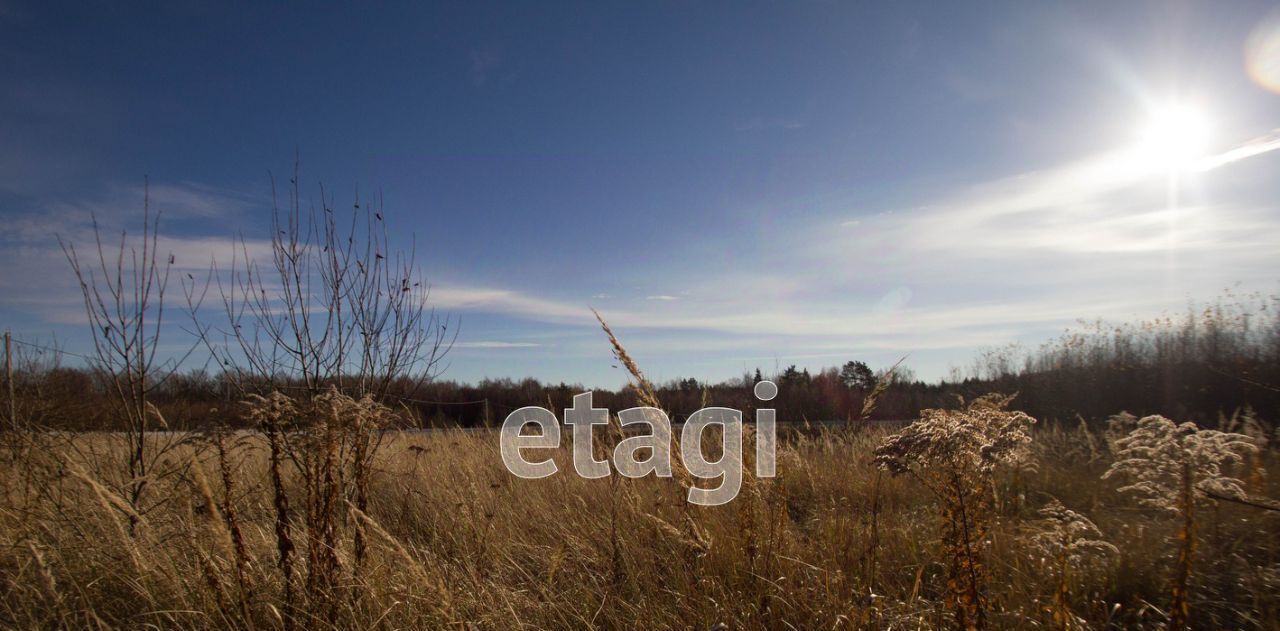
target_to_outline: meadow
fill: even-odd
[[[123,460],[131,444],[124,435],[104,433],[11,433],[5,436],[0,504],[0,619],[9,628],[206,628],[713,629],[1166,628],[1178,572],[1182,519],[1119,492],[1124,482],[1104,475],[1124,450],[1120,439],[1136,420],[1114,418],[1110,434],[1080,425],[993,429],[1023,455],[969,479],[970,510],[984,511],[981,539],[968,540],[984,618],[963,620],[964,590],[952,572],[958,559],[946,499],[930,491],[927,466],[899,476],[886,466],[893,428],[787,428],[779,446],[777,479],[748,478],[741,495],[726,506],[707,508],[686,504],[681,479],[585,479],[570,475],[520,481],[502,467],[495,432],[373,432],[380,410],[338,395],[321,406],[291,409],[285,397],[266,397],[247,407],[259,430],[221,433],[148,433],[145,447],[157,455],[135,502]],[[1273,451],[1250,452],[1218,473],[1238,478],[1255,505],[1198,498],[1186,589],[1188,627],[1274,629],[1280,609],[1280,515],[1261,498],[1277,496]],[[1272,434],[1261,424],[1239,415],[1222,419],[1222,429],[1244,431],[1265,448]],[[972,407],[951,412],[946,420],[983,426]],[[285,415],[313,419],[284,433]],[[564,469],[570,456],[564,448],[555,454]]]

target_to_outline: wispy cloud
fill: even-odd
[[[460,349],[464,348],[479,349],[505,349],[536,348],[544,346],[538,343],[524,342],[492,341],[488,340],[484,341],[456,342],[451,348]]]
[[[586,323],[591,321],[591,314],[585,303],[580,306],[560,301],[539,297],[517,290],[483,287],[452,285],[436,285],[431,290],[430,297],[434,305],[445,310],[457,310],[485,312],[521,316],[541,321],[559,323]]]
[[[1151,250],[1152,227],[1199,218],[1195,201],[1170,197],[1171,177],[1185,187],[1192,187],[1211,170],[1280,149],[1280,130],[1214,155],[1207,156],[1178,174],[1168,175],[1143,149],[1125,148],[1060,167],[995,180],[947,196],[913,212],[886,218],[890,222],[910,222],[916,245],[942,245],[965,238],[979,238],[979,242],[963,241],[968,250],[980,250],[983,244],[1001,248],[1087,250]],[[1247,223],[1231,225],[1231,229],[1251,230],[1257,226]],[[1212,246],[1219,247],[1222,241],[1213,241]],[[1212,223],[1223,224],[1220,216]]]
[[[1194,168],[1199,171],[1208,171],[1238,161],[1280,149],[1280,128],[1270,133],[1245,143],[1233,149],[1205,159]]]
[[[1235,162],[1274,150],[1269,136],[1216,156],[1218,167],[1181,174],[1182,191],[1171,196],[1168,177],[1131,161],[1124,151],[1024,175],[996,179],[918,203],[906,209],[856,217],[819,217],[812,221],[770,226],[766,268],[683,277],[700,300],[675,302],[655,295],[604,312],[611,325],[643,334],[647,345],[682,352],[750,344],[770,344],[785,351],[849,346],[907,352],[928,349],[968,349],[1051,335],[1081,318],[1132,319],[1184,307],[1188,298],[1208,299],[1237,282],[1254,289],[1272,289],[1280,222],[1271,202],[1215,190],[1212,184]],[[662,336],[693,331],[700,335],[674,337],[665,345]]]
[[[81,324],[85,319],[80,291],[59,241],[74,248],[88,266],[97,262],[93,222],[96,217],[107,253],[119,246],[122,230],[131,234],[130,247],[137,247],[144,191],[142,186],[109,185],[97,195],[84,199],[52,202],[38,211],[11,215],[0,226],[0,268],[7,270],[0,278],[0,305],[38,318],[48,323]],[[250,205],[249,200],[236,194],[194,184],[153,184],[149,189],[152,209],[163,213],[169,220],[218,218],[232,221]],[[251,257],[264,258],[270,251],[267,241],[236,242],[231,236],[181,236],[168,233],[163,222],[157,246],[161,256],[174,255],[175,293],[179,274],[204,272],[215,259],[228,263],[233,253],[248,252]]]

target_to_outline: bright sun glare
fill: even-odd
[[[1139,161],[1147,168],[1155,170],[1174,171],[1186,170],[1193,167],[1206,157],[1211,131],[1210,120],[1204,112],[1192,106],[1174,103],[1154,108],[1140,133],[1136,149]]]

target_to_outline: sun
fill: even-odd
[[[1169,103],[1151,109],[1145,122],[1140,129],[1135,150],[1136,160],[1148,169],[1164,171],[1182,171],[1192,169],[1207,156],[1212,128],[1210,117],[1202,110],[1192,105],[1183,103]]]

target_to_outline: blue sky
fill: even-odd
[[[399,239],[414,235],[436,307],[462,321],[447,377],[463,380],[507,376],[614,386],[624,382],[587,307],[600,308],[651,377],[719,379],[793,363],[813,368],[859,358],[881,367],[900,357],[927,380],[969,363],[977,349],[1017,341],[1034,346],[1082,318],[1140,319],[1216,297],[1225,287],[1274,293],[1280,256],[1280,93],[1280,15],[1270,3],[898,3],[788,2],[396,3],[289,10],[260,3],[42,3],[0,0],[0,321],[22,339],[60,337],[71,352],[89,350],[80,298],[53,235],[85,242],[91,211],[112,229],[137,221],[144,175],[165,218],[162,230],[183,271],[230,258],[231,237],[266,238],[271,173],[288,173],[297,149],[310,196],[321,182],[341,198],[380,189]],[[1181,151],[1186,125],[1165,126],[1153,141],[1150,122],[1169,110],[1193,111],[1206,128],[1191,158],[1170,166],[1166,141]],[[185,338],[175,324],[167,339],[179,347]]]

